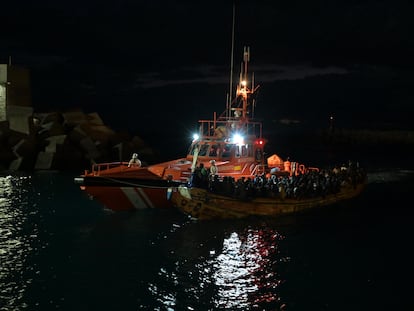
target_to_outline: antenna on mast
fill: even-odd
[[[230,80],[229,93],[229,97],[227,105],[227,116],[231,116],[231,107],[232,99],[233,71],[233,65],[234,59],[233,61],[234,53],[234,43],[235,19],[235,2],[233,2],[233,10],[232,29],[232,34],[231,47],[230,72]]]
[[[244,75],[243,79],[246,80],[247,80],[248,76],[247,78],[248,67],[248,63],[250,60],[250,47],[246,47],[245,45],[244,50],[243,57],[244,69],[243,73]]]

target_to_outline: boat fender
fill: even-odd
[[[178,190],[180,194],[181,195],[186,198],[190,200],[191,200],[191,196],[190,192],[188,188],[184,186],[180,186],[179,185]]]

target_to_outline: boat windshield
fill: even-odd
[[[233,152],[235,148],[235,144],[225,144],[223,150],[222,156],[223,158],[227,158],[231,157],[232,153],[232,150]]]
[[[214,158],[220,158],[227,159],[233,157],[239,158],[254,157],[254,146],[251,144],[241,144],[241,145],[233,143],[226,143],[222,144],[214,142],[210,143],[206,142],[200,147],[198,143],[191,146],[188,153],[189,155],[194,156],[196,150],[198,147],[198,156]]]
[[[216,157],[220,155],[220,144],[214,144],[210,146],[209,155],[208,153],[209,157]]]
[[[206,143],[202,145],[199,152],[199,156],[206,156],[209,148],[209,144],[207,143]]]

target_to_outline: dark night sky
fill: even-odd
[[[232,8],[232,1],[141,1],[122,0],[114,1],[75,1],[11,1],[1,6],[0,15],[3,27],[0,49],[0,63],[6,63],[10,55],[14,64],[26,66],[32,71],[34,111],[51,111],[80,108],[87,112],[98,112],[106,124],[116,129],[125,128],[138,134],[165,132],[165,123],[179,135],[185,135],[196,126],[198,119],[211,117],[214,111],[221,113],[224,109],[229,84]],[[235,73],[237,77],[243,45],[251,47],[251,69],[255,74],[255,81],[261,85],[256,116],[270,120],[293,119],[323,127],[329,115],[334,114],[340,126],[413,128],[410,115],[413,111],[414,67],[413,2],[399,0],[265,1],[238,1],[236,6]]]

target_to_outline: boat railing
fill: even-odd
[[[120,169],[120,171],[126,170],[128,167],[129,162],[110,162],[106,163],[98,163],[92,164],[91,172],[95,175],[99,175],[101,171],[106,171],[108,170],[116,167],[116,168]]]
[[[257,138],[262,137],[262,122],[254,121],[250,119],[246,119],[242,120],[239,118],[229,118],[224,119],[212,120],[199,120],[200,129],[200,133],[202,137],[208,137],[212,138],[217,136],[216,130],[222,130],[226,131],[219,134],[224,136],[223,138],[229,135],[233,131],[241,132],[245,135],[251,135]]]

